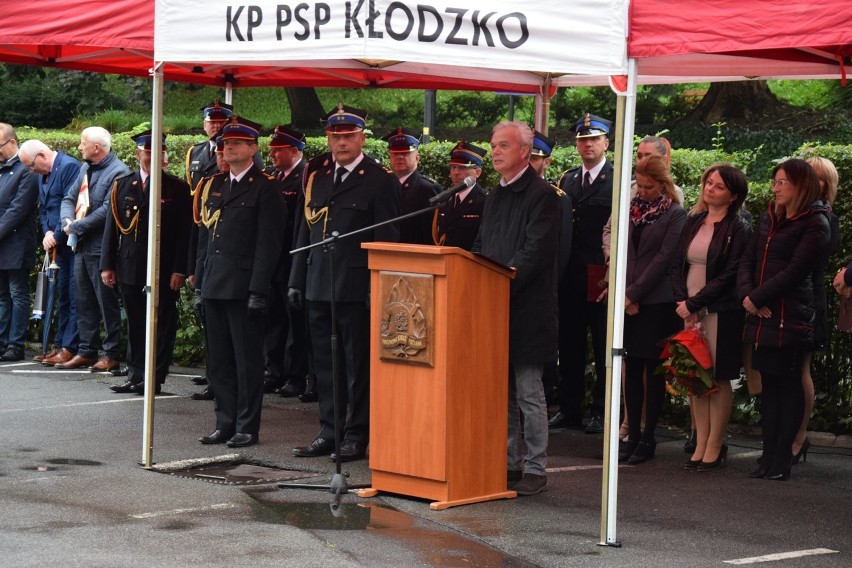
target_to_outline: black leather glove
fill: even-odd
[[[299,289],[295,288],[289,288],[287,294],[287,299],[289,304],[292,309],[297,310],[302,310],[304,306],[304,298],[303,291]]]
[[[250,317],[263,317],[266,315],[268,308],[268,301],[265,296],[255,293],[250,293],[250,295],[247,304],[248,313]]]
[[[206,317],[202,294],[201,289],[194,289],[193,309],[195,314],[198,320],[201,325],[206,325]]]

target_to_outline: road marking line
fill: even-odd
[[[840,551],[822,548],[796,551],[772,554],[755,557],[730,560],[723,561],[724,563],[741,565],[768,562],[818,555],[838,553]]]
[[[59,375],[60,373],[53,373],[50,368],[43,368],[41,369],[28,370],[16,369],[12,370],[11,373],[20,374],[54,374]],[[79,370],[66,370],[56,369],[62,373],[60,374],[87,374],[96,375],[96,373],[93,373],[87,369]]]
[[[26,362],[22,362],[6,364],[0,365],[0,368],[5,369],[22,366],[30,366],[36,364],[42,365],[39,363],[37,363],[29,361],[24,361]]]
[[[576,471],[580,471],[598,469],[602,469],[603,465],[582,465],[578,466],[572,466],[553,468],[547,468],[545,471],[548,473],[569,472]]]
[[[129,398],[110,400],[60,404],[51,406],[24,408],[0,409],[0,414],[15,412],[23,412],[43,410],[51,410],[55,409],[79,407],[83,406],[133,402],[144,402],[145,397]],[[179,395],[155,395],[155,399],[160,400],[176,399],[187,398]]]
[[[169,372],[168,377],[179,377],[196,378],[200,378],[201,376],[202,375],[194,374],[182,374],[170,373]]]
[[[171,516],[189,513],[201,512],[213,510],[221,510],[225,509],[236,508],[236,504],[226,503],[221,503],[205,507],[178,509],[167,511],[163,511],[144,513],[129,515],[131,518],[140,519],[146,519],[167,516]]]

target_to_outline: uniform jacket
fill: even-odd
[[[16,155],[0,166],[0,270],[31,268],[35,263],[36,239],[36,205],[38,198],[38,181],[36,175],[28,171]]]
[[[201,289],[203,299],[248,299],[250,292],[267,297],[284,241],[284,222],[288,213],[274,181],[253,164],[238,183],[231,187],[230,173],[215,174],[203,188],[203,206],[208,214],[208,220],[218,212],[218,221],[207,226],[204,222],[199,228],[198,252],[195,273],[195,288]]]
[[[77,179],[63,198],[60,211],[61,223],[65,226],[65,219],[72,219],[71,232],[77,235],[78,239],[76,253],[81,254],[100,255],[105,221],[110,212],[110,194],[113,183],[116,178],[130,173],[129,168],[111,151],[99,164],[82,163]],[[75,211],[78,195],[85,175],[88,175],[90,208],[87,215],[83,219],[75,221]]]
[[[80,162],[60,151],[56,151],[52,168],[45,183],[44,176],[37,175],[39,186],[39,221],[42,234],[52,231],[59,246],[65,246],[67,242],[67,236],[63,230],[64,224],[61,220],[60,214],[61,202],[67,191],[71,189],[80,172]]]
[[[343,234],[399,216],[399,183],[397,178],[371,159],[365,156],[354,170],[347,176],[335,191],[333,184],[335,163],[329,154],[310,174],[306,186],[304,214],[298,215],[299,223],[297,248],[322,241],[334,231]],[[367,265],[367,251],[361,248],[362,242],[399,242],[399,230],[395,223],[339,240],[334,246],[335,299],[339,301],[359,302],[366,301],[369,293],[369,271]],[[289,287],[304,290],[306,299],[313,301],[331,301],[329,251],[324,247],[317,247],[301,253],[294,258]],[[306,214],[315,215],[315,222],[309,224]]]
[[[671,272],[673,293],[675,302],[686,301],[686,307],[693,314],[704,308],[711,313],[729,310],[743,309],[741,300],[736,292],[737,274],[741,257],[751,237],[751,227],[749,222],[736,211],[729,210],[728,215],[720,221],[714,224],[712,237],[708,250],[706,273],[706,284],[699,293],[690,298],[687,291],[686,280],[690,266],[687,260],[687,252],[691,243],[707,216],[707,211],[688,217],[682,232],[674,258]]]
[[[673,302],[673,296],[670,271],[672,262],[687,215],[685,209],[673,202],[670,207],[654,222],[643,227],[638,244],[638,249],[634,246],[637,227],[633,222],[629,222],[628,239],[627,272],[626,276],[627,286],[625,295],[633,302],[638,303],[641,311],[642,304],[653,304]]]
[[[748,297],[757,308],[768,306],[772,313],[768,319],[747,315],[743,339],[757,348],[761,346],[776,348],[797,347],[808,349],[813,345],[815,312],[812,273],[819,265],[822,252],[829,245],[830,233],[827,209],[823,201],[816,201],[803,211],[792,217],[779,220],[774,212],[774,202],[770,202],[768,211],[763,216],[742,258],[738,273],[737,286],[740,299]]]
[[[208,140],[192,146],[187,152],[186,161],[186,180],[189,185],[190,189],[194,191],[203,178],[209,177],[218,173],[215,152],[211,151],[211,142]]]
[[[480,226],[481,218],[487,195],[484,189],[477,182],[462,202],[454,207],[451,200],[436,210],[433,216],[433,224],[432,228],[433,244],[441,246],[454,246],[467,250],[471,250]]]
[[[517,270],[510,286],[510,362],[515,363],[540,363],[553,361],[557,358],[558,339],[557,260],[561,216],[557,195],[549,184],[537,175],[531,167],[527,167],[519,179],[510,185],[494,187],[487,197],[479,232],[473,250]]]
[[[400,214],[403,215],[429,207],[429,199],[444,189],[439,184],[415,170],[401,185],[400,200]],[[432,215],[426,212],[399,222],[400,242],[415,244],[433,244],[432,235]]]
[[[573,216],[573,235],[572,239],[571,266],[583,266],[605,263],[601,243],[603,228],[611,214],[614,169],[612,163],[607,160],[588,190],[582,190],[582,167],[577,167],[566,171],[561,177],[557,186],[568,194],[571,200]]]
[[[100,270],[115,270],[118,283],[144,287],[147,281],[148,239],[150,193],[142,190],[142,178],[138,171],[116,179],[111,195],[110,213],[105,224],[100,265]],[[187,246],[192,225],[191,200],[186,182],[165,172],[162,175],[161,189],[160,252],[159,277],[161,283],[168,283],[172,274],[184,274],[187,263]],[[122,234],[120,227],[129,229],[135,217],[137,226],[128,234]]]
[[[292,250],[297,226],[296,221],[301,212],[298,208],[299,199],[302,194],[302,179],[305,169],[306,162],[303,158],[295,165],[287,176],[283,178],[283,173],[268,167],[267,172],[274,177],[288,211],[281,254],[274,280],[275,284],[283,287],[287,286],[291,264],[292,266],[290,251]]]

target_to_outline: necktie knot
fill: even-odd
[[[584,175],[583,182],[583,187],[584,189],[588,188],[591,184],[591,176],[589,171],[586,171]]]
[[[334,187],[337,188],[341,183],[346,172],[346,168],[342,166],[338,166],[335,173]]]

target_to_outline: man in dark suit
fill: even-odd
[[[204,444],[226,443],[229,447],[243,447],[258,443],[263,392],[264,355],[263,351],[266,317],[273,276],[280,257],[284,235],[282,220],[287,218],[286,207],[272,178],[260,170],[252,161],[257,152],[260,125],[233,115],[222,129],[224,156],[230,167],[230,172],[215,175],[202,185],[198,254],[195,274],[196,302],[200,302],[207,324],[208,378],[215,397],[216,430],[198,440]]]
[[[305,168],[303,153],[305,146],[305,134],[289,127],[278,125],[272,135],[269,144],[269,152],[272,166],[265,171],[274,177],[289,212],[284,230],[284,243],[273,281],[265,346],[266,358],[266,377],[264,381],[264,391],[277,393],[285,397],[299,396],[305,391],[307,370],[307,326],[304,310],[297,311],[290,308],[286,296],[292,261],[290,253],[294,239],[296,220],[301,212],[297,207],[297,202],[302,192],[302,178]]]
[[[471,188],[463,190],[435,211],[432,221],[432,230],[433,244],[441,246],[453,246],[471,250],[479,228],[487,192],[477,183]],[[464,141],[459,141],[451,152],[449,164],[451,187],[462,184],[467,177],[479,178],[482,172],[483,159],[488,151]]]
[[[421,210],[430,206],[429,199],[444,189],[439,184],[417,171],[420,158],[419,150],[420,140],[419,134],[408,129],[398,128],[382,139],[387,142],[391,169],[401,183],[400,206],[400,214],[406,214]],[[432,216],[427,212],[399,221],[400,242],[415,244],[432,244]]]
[[[0,122],[0,211],[0,361],[19,361],[25,359],[24,339],[30,315],[29,272],[35,262],[36,236],[35,208],[38,200],[38,180],[29,170],[30,163],[25,164],[19,159],[17,139],[14,128],[9,124]]]
[[[56,275],[56,286],[58,290],[57,315],[57,323],[54,338],[54,348],[46,353],[37,355],[33,358],[46,366],[51,366],[69,361],[77,352],[79,344],[73,281],[73,251],[67,246],[67,236],[62,229],[60,217],[60,208],[62,199],[78,177],[81,163],[59,150],[52,150],[40,140],[28,140],[21,145],[18,156],[38,178],[39,194],[39,222],[43,237],[42,244],[45,251],[53,255],[54,261],[59,268]]]
[[[332,454],[334,448],[335,423],[345,420],[340,448],[340,460],[349,461],[364,458],[369,439],[369,420],[370,276],[367,264],[367,251],[361,248],[362,242],[381,241],[398,242],[399,231],[394,223],[335,242],[328,247],[317,247],[299,254],[294,260],[288,297],[297,306],[307,299],[311,346],[313,350],[320,410],[320,431],[310,445],[293,448],[294,456],[308,457]],[[335,233],[344,234],[399,216],[399,181],[377,163],[364,155],[366,112],[340,104],[324,118],[331,155],[316,164],[306,184],[304,215],[298,234],[297,248],[322,241]],[[337,418],[334,413],[331,334],[337,327],[340,365]],[[335,273],[332,283],[330,257],[333,253]],[[335,300],[335,322],[331,315],[331,299]]]
[[[110,207],[111,213],[106,220],[101,250],[100,270],[103,283],[112,289],[118,282],[127,318],[128,339],[127,352],[127,381],[123,384],[110,387],[113,392],[144,394],[145,354],[147,310],[147,294],[144,289],[147,284],[149,210],[150,202],[152,132],[148,130],[133,137],[135,144],[139,170],[117,178],[112,189]],[[186,257],[189,234],[192,226],[191,199],[186,182],[165,172],[161,172],[159,279],[159,303],[157,316],[156,361],[156,394],[160,393],[168,373],[177,329],[179,292],[185,282]],[[162,145],[165,151],[165,134]]]
[[[605,399],[605,359],[607,308],[606,302],[597,300],[598,290],[587,290],[588,278],[597,281],[606,268],[601,242],[603,228],[611,214],[613,166],[604,156],[609,144],[608,135],[611,125],[611,121],[586,113],[575,125],[576,146],[582,160],[582,166],[566,171],[559,180],[558,187],[567,193],[573,206],[573,228],[572,249],[567,271],[560,283],[560,344],[559,355],[560,383],[558,391],[560,411],[551,418],[549,424],[551,428],[583,428],[582,404],[586,393],[585,381],[587,330],[591,329],[596,378],[592,390],[591,419],[585,426],[586,434],[602,433]]]

